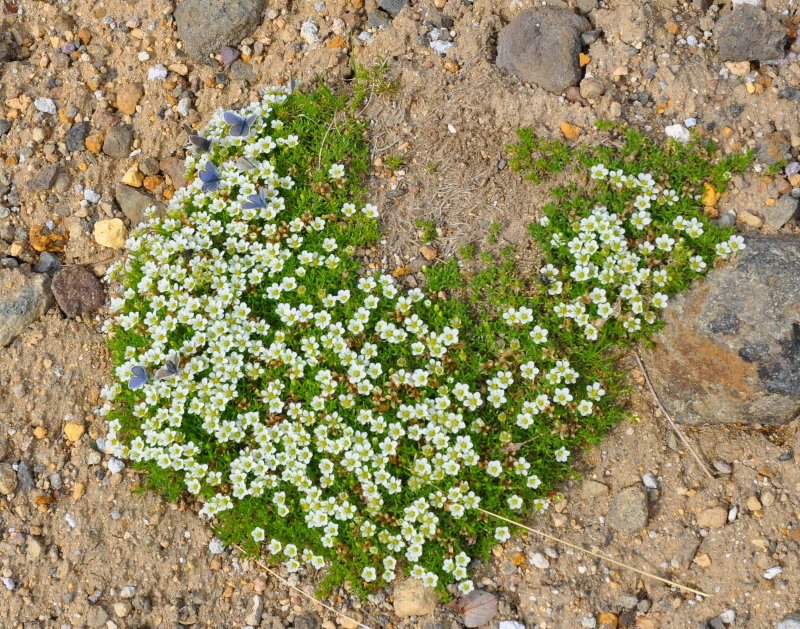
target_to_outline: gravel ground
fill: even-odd
[[[526,226],[546,194],[508,171],[503,148],[520,124],[557,136],[566,121],[578,142],[591,140],[591,125],[598,119],[623,120],[662,137],[667,126],[689,127],[716,141],[723,152],[756,149],[756,171],[737,178],[716,211],[734,210],[742,230],[798,232],[786,201],[800,195],[800,105],[800,48],[794,31],[800,16],[793,0],[765,0],[765,10],[786,26],[788,56],[778,64],[722,60],[715,35],[731,4],[672,0],[542,3],[577,8],[604,34],[582,48],[587,61],[578,93],[558,94],[514,79],[494,66],[498,30],[532,3],[502,0],[403,2],[344,0],[292,2],[273,0],[236,49],[216,49],[210,58],[193,52],[207,26],[167,0],[68,2],[5,0],[0,11],[0,90],[0,266],[86,265],[99,277],[118,255],[124,232],[152,200],[165,203],[179,185],[186,139],[180,124],[201,125],[217,107],[231,107],[256,98],[259,87],[295,80],[311,86],[317,76],[338,87],[352,77],[354,62],[370,67],[384,58],[397,91],[374,96],[362,109],[372,122],[373,166],[369,186],[383,213],[384,239],[376,261],[386,267],[410,266],[406,282],[413,285],[430,257],[446,257],[464,244],[482,241],[492,221],[502,225],[498,245],[527,243]],[[1,351],[0,372],[0,627],[71,627],[345,627],[354,625],[314,604],[213,539],[210,528],[185,506],[167,504],[155,494],[134,492],[141,479],[102,450],[103,422],[93,414],[101,386],[109,381],[109,364],[99,327],[103,312],[67,318],[54,306]],[[491,563],[477,567],[478,582],[499,596],[499,610],[490,626],[512,621],[539,628],[614,627],[731,627],[798,629],[782,620],[800,609],[800,476],[794,456],[800,449],[800,424],[692,427],[686,434],[719,470],[711,482],[662,424],[633,364],[631,405],[639,422],[622,424],[581,462],[584,481],[565,487],[566,499],[531,525],[712,594],[702,600],[538,538],[515,538],[497,550]],[[358,601],[341,589],[326,602],[371,627],[460,627],[459,616],[448,606],[420,605],[409,618],[390,589]],[[433,220],[439,233],[434,251],[421,251],[416,220]],[[314,579],[304,574],[293,583],[310,593]],[[402,157],[401,167],[387,168],[387,157]],[[236,0],[236,7],[259,6],[259,1]]]

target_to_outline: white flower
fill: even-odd
[[[555,451],[555,457],[556,461],[561,462],[566,462],[570,455],[570,451],[563,446]]]
[[[605,178],[609,174],[609,170],[602,164],[598,164],[590,167],[590,172],[591,178],[597,180],[601,180]]]
[[[334,164],[329,168],[328,175],[333,179],[343,179],[345,172],[344,166],[340,164]]]
[[[362,570],[361,575],[362,579],[366,582],[371,582],[375,581],[377,577],[377,573],[375,567],[367,566]]]
[[[516,495],[511,495],[507,500],[509,507],[514,510],[518,510],[522,508],[523,504],[522,498]]]
[[[263,541],[265,537],[264,530],[259,527],[255,527],[251,532],[251,536],[254,541],[259,542]]]
[[[511,535],[507,526],[496,527],[494,535],[497,540],[502,543],[508,540],[511,536]]]
[[[490,475],[494,477],[499,477],[502,472],[502,465],[500,461],[493,460],[488,463],[486,468],[486,472]]]

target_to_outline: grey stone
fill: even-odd
[[[449,29],[454,26],[454,22],[453,18],[442,13],[433,6],[429,5],[423,8],[421,17],[422,17],[423,22],[440,29]]]
[[[648,515],[647,494],[641,485],[637,484],[623,489],[613,497],[606,518],[608,525],[617,532],[627,535],[631,535],[643,529],[647,525]]]
[[[580,83],[580,96],[584,98],[591,99],[598,98],[605,93],[605,88],[600,80],[592,77],[588,77],[583,79]]]
[[[766,208],[763,212],[766,225],[771,228],[777,230],[781,228],[790,220],[794,217],[797,211],[799,200],[789,195],[782,195],[773,206]]]
[[[245,623],[249,625],[256,626],[260,624],[264,608],[264,603],[262,597],[257,594],[253,594],[251,608],[245,619]]]
[[[139,165],[139,169],[144,175],[149,176],[157,175],[160,169],[159,164],[159,159],[153,156],[145,156],[141,161]]]
[[[142,189],[121,184],[116,187],[115,198],[121,210],[130,221],[132,228],[145,221],[145,210],[151,206],[156,206],[160,211],[164,207],[152,196]]]
[[[738,5],[729,13],[718,20],[714,30],[721,60],[735,62],[753,60],[762,62],[770,60],[783,58],[788,38],[788,30],[778,18],[755,6],[749,5]]]
[[[105,301],[105,291],[99,279],[86,266],[69,266],[62,269],[52,278],[52,291],[57,303],[66,316],[70,318],[85,314],[93,314],[101,308]]]
[[[799,610],[790,614],[783,619],[777,624],[775,629],[800,629],[800,610]]]
[[[384,10],[393,17],[396,17],[403,8],[409,4],[409,0],[378,0],[378,6]]]
[[[374,9],[368,13],[368,26],[374,28],[387,27],[390,23],[390,18],[388,14],[384,11],[379,9]]]
[[[86,623],[88,627],[95,628],[104,627],[109,619],[107,612],[101,606],[94,606],[89,609],[86,616]]]
[[[142,595],[138,595],[132,599],[132,604],[133,608],[140,612],[144,614],[149,614],[152,610],[152,604],[148,596]]]
[[[25,491],[34,487],[35,483],[31,467],[24,461],[20,461],[17,466],[17,475],[18,491]]]
[[[258,76],[253,68],[252,64],[246,62],[241,59],[237,59],[231,66],[230,71],[231,78],[235,80],[242,80],[250,83],[254,83],[258,80]]]
[[[197,61],[207,61],[210,53],[218,53],[223,46],[236,46],[256,29],[261,22],[265,0],[189,0],[177,4],[174,14],[178,35],[185,45],[187,53]]]
[[[40,169],[36,175],[28,182],[28,188],[33,191],[38,192],[46,191],[50,189],[55,181],[58,171],[58,165],[49,165]]]
[[[708,629],[725,629],[725,625],[719,617],[715,617],[707,622]]]
[[[800,89],[792,87],[786,87],[779,90],[778,95],[779,98],[791,100],[798,102],[800,102]]]
[[[25,274],[16,269],[8,268],[0,268],[0,323],[0,347],[6,346],[30,324],[40,318],[47,310],[53,302],[53,296],[50,289],[50,280],[46,275],[34,274]]]
[[[41,252],[39,258],[33,269],[38,273],[44,273],[48,275],[52,275],[58,271],[61,267],[61,262],[56,256],[49,252]]]
[[[576,0],[576,8],[582,13],[587,14],[597,8],[597,0]]]
[[[111,128],[105,136],[102,149],[104,154],[114,158],[125,158],[129,156],[133,140],[133,134],[130,128],[126,125],[118,125]]]
[[[2,136],[6,134],[11,128],[12,124],[9,122],[5,120],[0,120],[0,136]]]
[[[499,32],[496,65],[526,83],[533,83],[550,91],[558,93],[578,83],[581,77],[578,55],[581,49],[581,33],[590,29],[591,25],[585,18],[568,10],[541,7],[525,10]]]
[[[231,64],[239,58],[240,54],[239,50],[230,46],[223,46],[220,50],[220,59],[223,65],[227,68],[231,66]]]
[[[653,384],[664,406],[676,421],[690,424],[745,423],[783,424],[792,420],[800,410],[800,281],[800,239],[792,237],[754,235],[745,237],[746,249],[719,268],[709,272],[704,281],[673,299],[665,314],[665,325],[655,337],[655,348],[641,352]]]
[[[756,158],[761,162],[767,165],[772,165],[791,158],[791,146],[789,142],[789,138],[781,132],[774,132],[767,135],[756,143],[755,150]]]
[[[321,619],[314,611],[305,611],[296,615],[294,622],[293,629],[320,629],[321,625]]]
[[[83,150],[85,149],[85,140],[88,135],[89,129],[87,123],[83,122],[80,122],[73,125],[67,133],[66,136],[66,146],[68,151],[73,152]]]
[[[0,63],[12,60],[12,52],[11,48],[8,43],[0,41]]]
[[[13,494],[17,487],[17,476],[11,465],[7,463],[0,463],[0,493],[7,495]]]
[[[616,605],[623,609],[632,609],[637,606],[639,601],[637,596],[627,593],[623,593],[618,596],[616,600]]]

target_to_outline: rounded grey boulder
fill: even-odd
[[[256,29],[261,22],[265,0],[189,0],[177,4],[174,14],[178,35],[185,45],[187,53],[197,61],[207,61],[210,53],[219,53],[222,46],[236,46]]]
[[[731,12],[719,19],[714,29],[720,56],[723,61],[766,61],[784,58],[789,31],[779,19],[758,7],[747,4],[739,4]]]
[[[800,413],[800,251],[800,238],[762,236],[747,236],[745,250],[720,267],[709,272],[705,280],[675,298],[665,312],[665,325],[655,337],[656,348],[641,353],[660,400],[676,421],[692,424],[755,422],[769,424],[786,424]]]
[[[566,9],[541,7],[525,10],[499,32],[496,65],[524,82],[533,83],[547,90],[558,93],[571,86],[577,85],[581,77],[581,70],[578,56],[581,50],[581,33],[591,29],[591,25],[585,18]]]

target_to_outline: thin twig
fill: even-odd
[[[703,471],[711,480],[715,480],[714,476],[710,471],[692,446],[685,437],[664,407],[659,398],[652,384],[647,371],[638,353],[635,349],[634,354],[638,365],[644,376],[646,383],[651,394],[655,400],[661,412],[674,432],[678,435],[682,442],[695,458],[698,464]]]
[[[539,530],[530,527],[481,508],[477,508],[478,511],[516,526],[543,537],[562,544],[568,547],[590,555],[600,559],[604,561],[635,572],[643,576],[654,579],[671,586],[705,597],[710,598],[711,595],[670,580],[666,579],[639,569],[604,555],[575,544],[569,542]]]
[[[304,592],[300,589],[290,583],[257,559],[252,560],[260,567],[283,584],[302,595],[304,597],[320,605],[326,609],[366,629],[372,629],[372,628],[341,612]],[[241,546],[235,545],[236,548],[243,554],[245,553]]]

